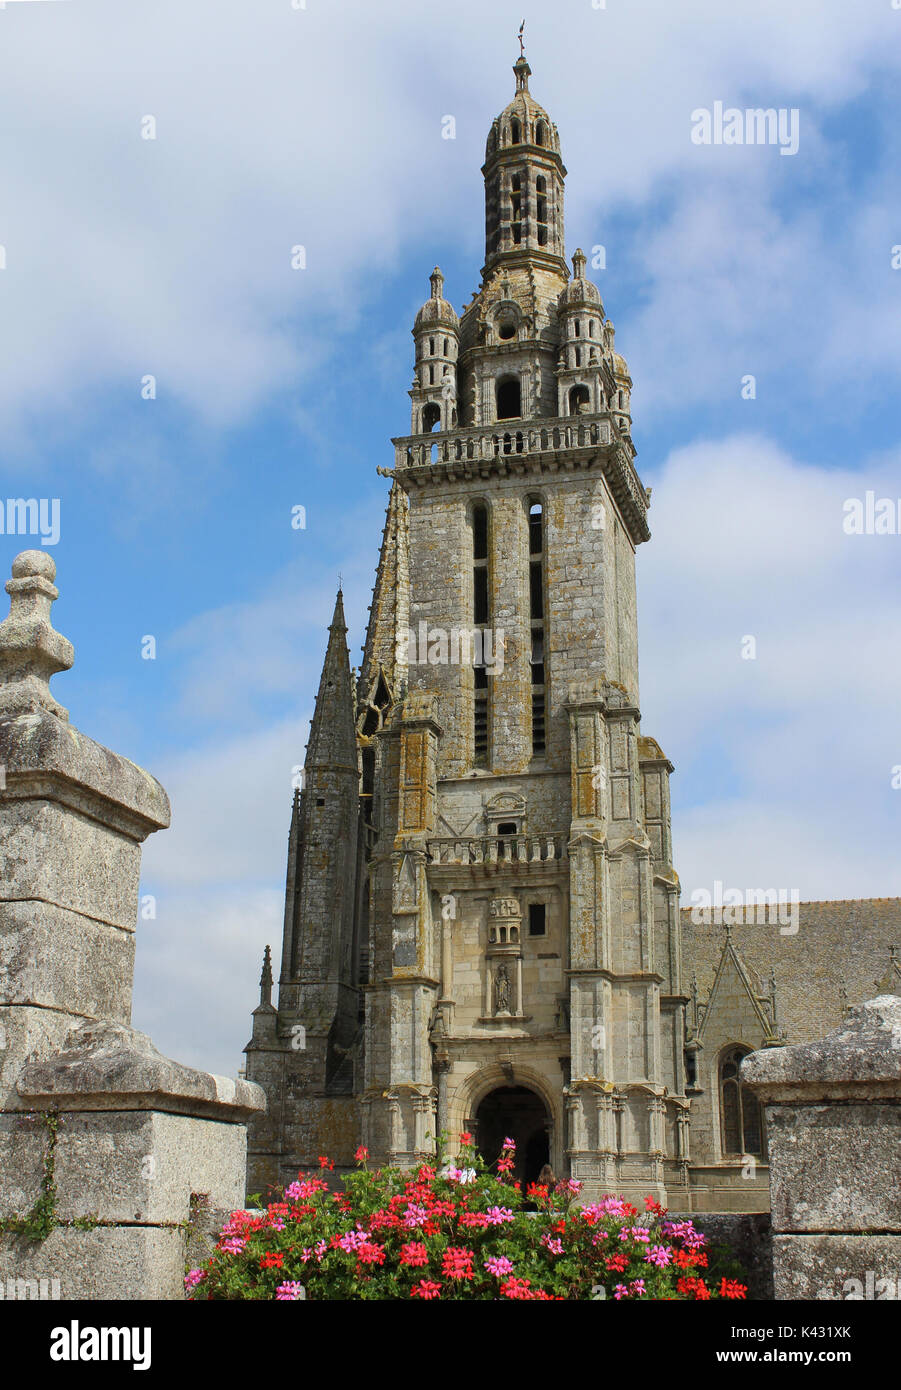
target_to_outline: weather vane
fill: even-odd
[[[525,20],[523,20],[521,24],[518,37],[519,38],[521,53],[521,57],[524,58],[524,40],[523,36],[524,32]]]

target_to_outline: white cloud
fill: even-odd
[[[179,401],[206,424],[237,422],[278,389],[295,384],[334,347],[337,335],[362,322],[379,276],[422,245],[467,240],[477,266],[481,235],[479,164],[489,121],[512,94],[513,29],[507,15],[464,0],[453,11],[401,2],[331,6],[250,5],[241,0],[161,0],[152,7],[95,2],[69,6],[18,6],[5,14],[0,119],[21,138],[8,142],[4,157],[5,217],[0,233],[9,260],[2,284],[5,347],[0,352],[0,400],[9,439],[35,412],[81,414],[98,389],[113,384],[131,401],[145,372],[157,375],[159,399]],[[594,241],[601,218],[624,200],[643,200],[707,167],[725,171],[721,199],[733,203],[735,218],[723,224],[721,206],[709,222],[735,249],[750,248],[774,221],[765,206],[786,163],[775,151],[699,150],[688,139],[690,112],[695,106],[733,98],[802,105],[806,150],[816,146],[817,112],[860,94],[874,71],[897,62],[897,14],[809,0],[786,9],[778,0],[731,6],[727,24],[719,0],[673,5],[662,0],[646,6],[575,10],[564,27],[548,12],[528,23],[534,89],[558,120],[570,169],[569,224],[574,239]],[[710,249],[704,221],[690,215],[690,187],[670,222],[648,246],[648,265],[659,252],[685,257],[694,268],[679,297],[656,288],[646,324],[630,324],[627,350],[678,308],[682,325],[747,331],[720,307],[708,318],[710,282],[697,265]],[[831,231],[800,221],[762,269],[741,275],[741,254],[714,252],[713,274],[740,271],[733,295],[771,289],[780,261],[825,289]],[[837,317],[860,325],[862,273],[837,298]],[[457,141],[442,141],[440,121],[447,112],[457,115]],[[290,270],[290,247],[307,246],[308,270]],[[875,215],[865,200],[849,214],[863,228]],[[144,115],[157,119],[157,140],[139,138]],[[875,283],[867,285],[866,304],[879,310]],[[833,342],[822,353],[840,371]],[[880,338],[892,327],[882,310]]]
[[[890,896],[901,892],[896,849],[901,828],[901,792],[890,790],[891,768],[901,761],[896,695],[901,681],[901,622],[897,606],[901,536],[850,536],[843,534],[843,502],[871,487],[878,496],[898,496],[898,459],[880,458],[853,473],[797,462],[766,438],[735,437],[681,448],[669,458],[653,491],[653,539],[638,552],[643,723],[678,767],[673,783],[675,864],[686,886],[712,883],[714,877],[799,888],[805,897]],[[757,659],[742,660],[742,638],[756,637]]]

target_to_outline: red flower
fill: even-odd
[[[655,1199],[648,1195],[644,1200],[644,1204],[647,1211],[649,1211],[662,1218],[666,1215],[668,1209],[660,1205]]]
[[[473,1278],[472,1263],[474,1256],[473,1251],[467,1248],[450,1246],[444,1253],[442,1261],[442,1273],[449,1278],[469,1280]]]
[[[605,1259],[605,1266],[608,1271],[620,1273],[624,1272],[627,1268],[629,1264],[629,1256],[624,1253],[618,1253]]]
[[[747,1287],[739,1282],[722,1277],[720,1291],[720,1296],[729,1299],[745,1299],[747,1291]]]
[[[472,1137],[471,1133],[465,1131],[460,1133],[459,1140],[462,1146],[472,1146]]]
[[[260,1269],[271,1268],[282,1268],[284,1257],[282,1253],[272,1252],[268,1252],[261,1257],[260,1262]]]
[[[327,1169],[334,1170],[334,1161],[330,1159],[326,1156],[321,1155],[317,1157],[321,1169]]]
[[[411,1288],[411,1297],[418,1297],[425,1300],[435,1299],[440,1296],[441,1287],[440,1283],[434,1281],[422,1280]]]
[[[694,1252],[683,1250],[677,1248],[673,1250],[673,1262],[678,1268],[685,1269],[691,1269],[697,1261],[697,1257]]]
[[[355,1159],[360,1162],[364,1162],[369,1156],[369,1150],[365,1147],[361,1145],[357,1149],[355,1153]]]
[[[512,1277],[500,1285],[500,1292],[503,1297],[513,1300],[530,1300],[536,1298],[536,1292],[531,1290],[529,1278],[516,1279]]]
[[[412,1242],[401,1246],[399,1259],[401,1264],[413,1267],[420,1267],[428,1264],[429,1257],[426,1246],[420,1242]]]
[[[357,1247],[356,1252],[358,1258],[358,1262],[362,1264],[383,1264],[385,1260],[385,1252],[382,1246],[370,1242],[365,1242]]]
[[[530,1183],[527,1189],[527,1197],[534,1200],[545,1199],[548,1197],[548,1190],[547,1186],[534,1183]]]

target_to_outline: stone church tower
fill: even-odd
[[[410,1166],[434,1150],[434,1135],[470,1129],[490,1161],[508,1133],[518,1141],[519,1177],[534,1179],[543,1163],[585,1182],[585,1193],[654,1194],[674,1207],[686,1196],[689,1160],[678,878],[672,867],[667,757],[639,728],[635,551],[648,537],[648,496],[634,467],[628,370],[581,250],[568,267],[564,252],[564,170],[556,126],[529,92],[530,68],[524,57],[515,64],[515,96],[490,127],[485,160],[486,250],[480,290],[458,317],[435,268],[429,297],[415,319],[411,435],[396,439],[393,480],[361,669],[353,687],[339,594],[290,837],[286,913],[277,1010],[267,952],[246,1073],[269,1093],[269,1113],[250,1133],[249,1188],[259,1192],[329,1153],[344,1168],[361,1142],[377,1161]]]

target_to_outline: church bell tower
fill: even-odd
[[[564,170],[557,128],[529,91],[530,68],[523,55],[514,66],[515,94],[490,128],[484,166],[486,247],[480,290],[458,315],[444,295],[444,278],[436,267],[416,322],[411,434],[395,439],[392,488],[356,699],[360,826],[345,828],[358,848],[358,921],[339,927],[324,913],[319,928],[358,943],[350,976],[330,994],[313,980],[283,985],[296,1024],[309,997],[324,1041],[335,1028],[322,1014],[323,1000],[342,1001],[341,1042],[348,1046],[356,990],[364,1022],[353,1060],[318,1081],[325,1106],[329,1087],[353,1075],[354,1141],[365,1143],[376,1161],[412,1166],[434,1151],[435,1135],[471,1129],[489,1162],[507,1135],[517,1139],[518,1177],[533,1181],[544,1163],[583,1182],[586,1196],[615,1192],[666,1199],[687,1185],[688,1157],[678,880],[672,866],[668,761],[654,740],[640,734],[635,554],[648,538],[648,495],[638,476],[631,434],[630,376],[581,249],[567,262],[564,243]],[[282,1129],[281,1169],[288,1173],[298,1152],[296,1121]],[[312,963],[337,959],[337,948],[307,952]],[[277,1038],[278,1023],[267,1015],[260,1037]],[[295,886],[305,903],[322,896]]]

